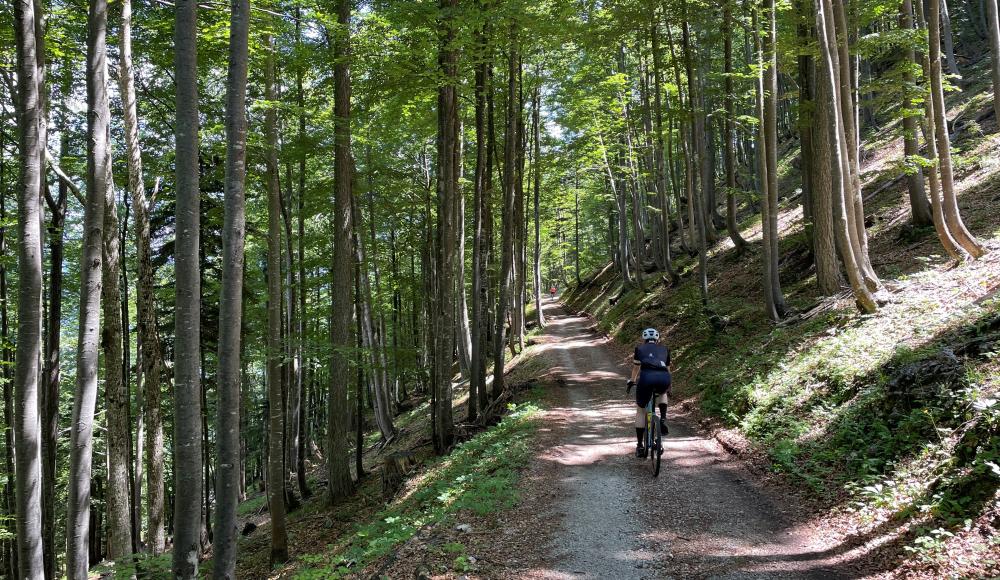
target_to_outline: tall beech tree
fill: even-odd
[[[199,123],[197,53],[198,0],[177,0],[175,7],[174,47],[176,96],[175,140],[176,144],[175,175],[176,202],[175,241],[175,262],[174,415],[173,443],[174,451],[174,490],[184,490],[174,496],[173,531],[173,574],[178,578],[193,578],[197,577],[202,523],[202,473],[201,318],[200,233],[201,198],[199,180]]]
[[[332,503],[354,493],[354,484],[351,476],[348,449],[349,417],[347,388],[350,377],[348,350],[352,347],[351,328],[352,305],[342,298],[353,294],[352,234],[353,158],[351,150],[351,136],[350,117],[351,113],[350,42],[351,0],[337,0],[337,28],[329,32],[333,36],[335,97],[334,102],[334,184],[332,289],[333,303],[330,323],[331,343],[327,421],[327,441],[329,500]]]
[[[105,0],[96,0],[90,4],[88,17],[87,69],[88,150],[87,157],[87,193],[84,217],[84,246],[81,272],[78,345],[77,350],[77,376],[71,425],[71,448],[69,474],[66,565],[67,576],[73,578],[87,578],[89,569],[89,544],[91,529],[91,496],[94,416],[98,390],[98,356],[102,286],[102,273],[104,266],[103,237],[109,222],[105,217],[108,197],[113,197],[113,185],[111,181],[110,114],[107,90],[106,35],[107,27],[107,4]]]
[[[40,140],[39,127],[41,112],[40,79],[37,64],[39,45],[37,33],[41,16],[38,3],[27,0],[17,0],[14,4],[17,59],[17,109],[19,181],[17,188],[17,260],[19,280],[17,306],[18,315],[16,360],[33,362],[14,366],[14,402],[15,477],[17,544],[17,561],[19,577],[33,579],[44,577],[41,507],[41,448],[38,411],[38,390],[39,368],[34,362],[41,356],[42,266],[40,199],[38,195],[42,180],[42,165],[44,161],[44,143]],[[100,229],[98,224],[97,249],[99,262]],[[94,366],[96,372],[96,342],[94,348]]]
[[[246,95],[249,56],[248,51],[250,0],[232,0],[231,5],[226,100],[226,135],[225,214],[223,228],[223,267],[219,324],[219,395],[217,405],[217,448],[215,494],[216,501],[213,576],[219,579],[236,579],[237,532],[237,508],[240,492],[239,478],[240,460],[240,417],[241,385],[244,254],[246,218],[245,212],[246,142],[247,138]],[[267,81],[273,81],[273,56],[268,52]],[[269,117],[267,130],[269,136],[272,122]],[[273,108],[266,114],[273,116]],[[272,93],[271,83],[266,88]]]

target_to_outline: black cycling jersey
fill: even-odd
[[[642,370],[668,370],[670,365],[670,351],[666,346],[652,342],[647,342],[639,345],[635,348],[634,359],[634,363],[640,364]]]

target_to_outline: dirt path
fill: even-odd
[[[633,402],[624,395],[624,381],[630,369],[630,357],[609,345],[606,339],[593,331],[590,321],[547,303],[548,325],[541,338],[549,382],[557,384],[542,432],[542,450],[529,471],[520,515],[510,519],[523,521],[506,534],[520,538],[546,527],[550,530],[537,536],[506,570],[512,578],[846,578],[859,576],[849,550],[832,538],[823,538],[795,501],[758,484],[740,463],[694,426],[693,419],[677,413],[677,405],[671,408],[661,476],[653,480],[648,462],[634,458]]]

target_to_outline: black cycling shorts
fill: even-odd
[[[636,404],[640,407],[644,407],[647,405],[654,394],[661,395],[669,391],[672,383],[672,377],[670,372],[666,370],[641,369],[636,389]]]

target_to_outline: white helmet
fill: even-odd
[[[646,328],[642,333],[642,338],[644,341],[653,340],[659,340],[659,334],[657,330],[653,328]]]

